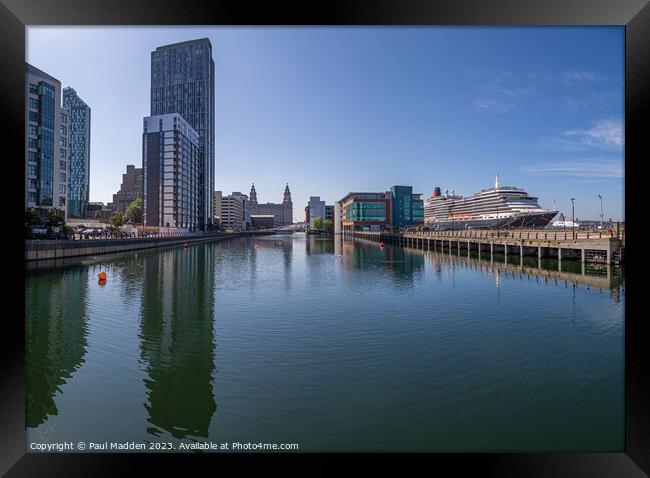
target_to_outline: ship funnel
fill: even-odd
[[[500,186],[500,180],[498,172],[495,179],[495,187],[497,190]]]

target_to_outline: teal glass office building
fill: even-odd
[[[391,212],[391,227],[404,227],[414,225],[422,224],[424,220],[424,214],[423,201],[420,194],[413,194],[413,190],[411,186],[392,186],[390,190],[392,203]]]
[[[90,163],[90,132],[91,110],[88,106],[77,94],[73,88],[67,87],[63,89],[63,106],[68,112],[68,193],[67,208],[68,216],[74,218],[80,218],[84,217],[89,198],[89,191],[90,179],[89,175]]]

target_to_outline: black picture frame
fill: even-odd
[[[0,362],[2,369],[0,380],[0,471],[8,477],[66,475],[122,476],[155,463],[166,468],[180,460],[186,466],[196,467],[196,460],[245,466],[252,455],[243,454],[206,456],[113,454],[105,455],[77,454],[26,454],[24,338],[24,263],[19,251],[24,251],[22,219],[24,211],[21,195],[24,190],[24,98],[25,25],[410,25],[624,25],[626,30],[625,130],[626,282],[625,333],[625,395],[626,412],[625,452],[609,454],[420,454],[407,457],[409,468],[419,465],[432,473],[451,466],[455,474],[469,471],[498,476],[646,476],[650,469],[650,384],[647,319],[643,313],[641,272],[644,268],[638,244],[645,202],[642,198],[647,188],[641,169],[648,154],[649,139],[644,127],[647,123],[650,85],[650,7],[647,0],[507,0],[417,1],[363,0],[304,2],[300,5],[271,3],[251,4],[245,1],[163,0],[141,0],[137,2],[110,0],[0,0],[1,92],[0,122],[3,139],[3,156],[10,175],[4,184],[17,195],[8,192],[5,203],[9,214],[2,240],[5,256],[16,264],[6,265],[10,279],[3,289],[14,307],[5,306],[4,323]],[[267,465],[290,462],[306,465],[305,458],[319,461],[317,471],[342,469],[333,455],[305,454],[255,455],[253,461]],[[370,454],[368,463],[382,467],[388,455]]]

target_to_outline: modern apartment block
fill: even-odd
[[[89,201],[90,169],[90,142],[91,110],[85,102],[79,97],[74,89],[66,86],[63,90],[63,106],[68,112],[68,193],[67,206],[68,216],[81,219],[85,214],[85,209]]]
[[[245,220],[245,196],[241,195],[222,196],[221,217],[221,226],[224,228],[232,229],[236,231],[241,231],[246,229]]]
[[[192,230],[201,229],[202,225],[200,212],[202,192],[199,182],[199,176],[201,167],[200,154],[200,136],[179,113],[163,114],[144,118],[143,143],[144,220],[145,226],[180,227]]]
[[[143,196],[143,168],[137,168],[133,165],[127,165],[126,173],[122,175],[122,181],[119,191],[113,195],[113,201],[107,204],[107,208],[112,210],[114,213],[118,211],[124,214],[129,205],[136,199]]]
[[[393,186],[390,190],[382,193],[366,192],[357,192],[349,193],[338,202],[341,210],[340,224],[335,224],[335,230],[382,230],[388,227],[394,227],[398,228],[423,224],[423,201],[420,194],[412,194],[412,186]]]
[[[69,115],[61,106],[61,84],[59,80],[33,66],[26,63],[25,100],[25,136],[26,140],[25,157],[25,208],[32,208],[44,219],[52,208],[61,209],[67,220],[68,169],[68,139]]]
[[[243,198],[243,230],[249,230],[251,226],[251,203],[247,195],[243,194],[240,192],[232,192],[230,196],[238,196]]]
[[[160,46],[151,53],[151,116],[179,113],[199,136],[199,173],[197,181],[199,193],[198,219],[202,230],[211,227],[214,211],[213,201],[214,195],[214,141],[215,133],[214,110],[215,106],[214,85],[214,62],[212,58],[212,46],[207,38]]]
[[[308,216],[306,219],[309,225],[313,227],[314,221],[318,218],[324,219],[326,214],[325,209],[325,201],[321,201],[319,196],[311,196],[308,203],[308,210],[307,212]]]
[[[213,206],[214,210],[213,216],[215,219],[219,218],[219,222],[222,215],[222,191],[215,191],[214,194]]]

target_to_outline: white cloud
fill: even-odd
[[[562,162],[543,162],[524,167],[521,170],[527,173],[544,176],[566,176],[582,178],[624,178],[624,162],[620,160],[587,159],[585,160],[570,160]]]
[[[505,111],[512,109],[517,107],[509,102],[495,100],[491,99],[482,98],[480,99],[475,99],[474,105],[479,108],[488,110]]]
[[[587,129],[579,129],[566,131],[562,133],[564,137],[571,138],[571,141],[574,141],[581,145],[598,148],[622,147],[624,143],[623,123],[619,120],[607,119],[602,119],[595,122],[591,128]]]

